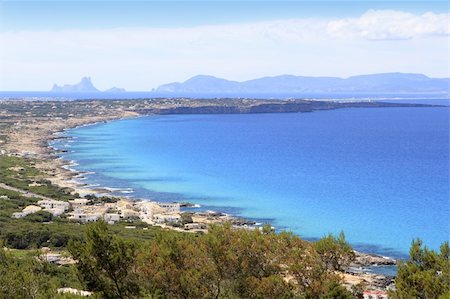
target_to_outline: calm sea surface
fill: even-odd
[[[164,200],[187,200],[201,205],[203,209],[219,210],[270,223],[278,228],[292,231],[306,238],[317,238],[344,230],[349,241],[358,249],[393,256],[401,256],[406,253],[413,238],[420,237],[431,247],[436,249],[449,235],[449,108],[375,108],[371,109],[346,109],[308,113],[284,114],[208,115],[175,115],[146,117],[117,121],[74,129],[67,133],[75,139],[54,143],[55,147],[66,147],[72,151],[63,158],[77,161],[76,170],[95,172],[86,176],[86,182],[120,189],[123,195]]]

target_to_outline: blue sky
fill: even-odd
[[[443,13],[448,12],[448,1],[369,1],[365,0],[351,1],[242,1],[185,1],[40,1],[1,1],[2,18],[1,23],[1,30],[13,30],[40,29],[47,30],[103,28],[110,28],[126,26],[146,26],[169,27],[192,26],[211,24],[220,24],[234,22],[241,22],[262,21],[304,17],[346,17],[360,15],[370,9],[385,9],[400,10],[415,13],[423,13],[430,11]]]
[[[437,77],[449,77],[449,18],[447,1],[336,1],[138,1],[134,2],[110,1],[4,1],[0,2],[0,90],[49,90],[53,83],[76,83],[82,76],[89,75],[100,89],[118,86],[133,90],[148,90],[161,84],[174,81],[183,81],[196,74],[208,74],[240,81],[263,76],[284,74],[345,77],[358,74],[395,71],[404,72],[418,72]]]

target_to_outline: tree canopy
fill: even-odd
[[[397,276],[395,282],[395,291],[390,292],[391,298],[405,299],[409,298],[440,299],[446,299],[450,298],[450,250],[448,241],[442,244],[439,252],[434,251],[427,248],[420,239],[413,240],[410,250],[410,255],[409,260],[399,263]]]
[[[78,261],[77,268],[88,289],[101,293],[106,298],[162,297],[169,298],[299,298],[303,297],[314,298],[331,298],[332,294],[341,294],[345,298],[350,298],[351,293],[340,285],[340,277],[330,270],[316,251],[313,245],[290,233],[274,233],[270,229],[258,230],[237,230],[228,225],[213,225],[206,235],[183,234],[172,232],[160,232],[153,240],[137,245],[110,234],[106,224],[100,222],[89,225],[86,235],[86,242],[72,242],[69,247],[72,254]]]

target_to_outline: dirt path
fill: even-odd
[[[34,193],[24,190],[13,187],[10,186],[3,183],[0,183],[0,188],[1,188],[13,191],[18,192],[27,197],[31,197],[38,198],[46,200],[52,200],[54,199],[45,196]]]

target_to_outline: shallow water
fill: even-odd
[[[343,229],[349,241],[359,250],[397,257],[405,255],[413,238],[420,237],[432,248],[438,248],[440,243],[449,238],[449,108],[377,108],[373,109],[350,109],[292,114],[212,115],[176,115],[145,117],[118,121],[70,130],[75,142],[65,144],[72,152],[63,156],[79,163],[74,169],[95,172],[86,176],[89,183],[118,188],[132,188],[133,192],[128,189],[126,195],[164,200],[186,200],[201,204],[203,208],[225,211],[272,224],[278,228],[290,230],[308,239],[318,238],[328,233],[338,233]]]

